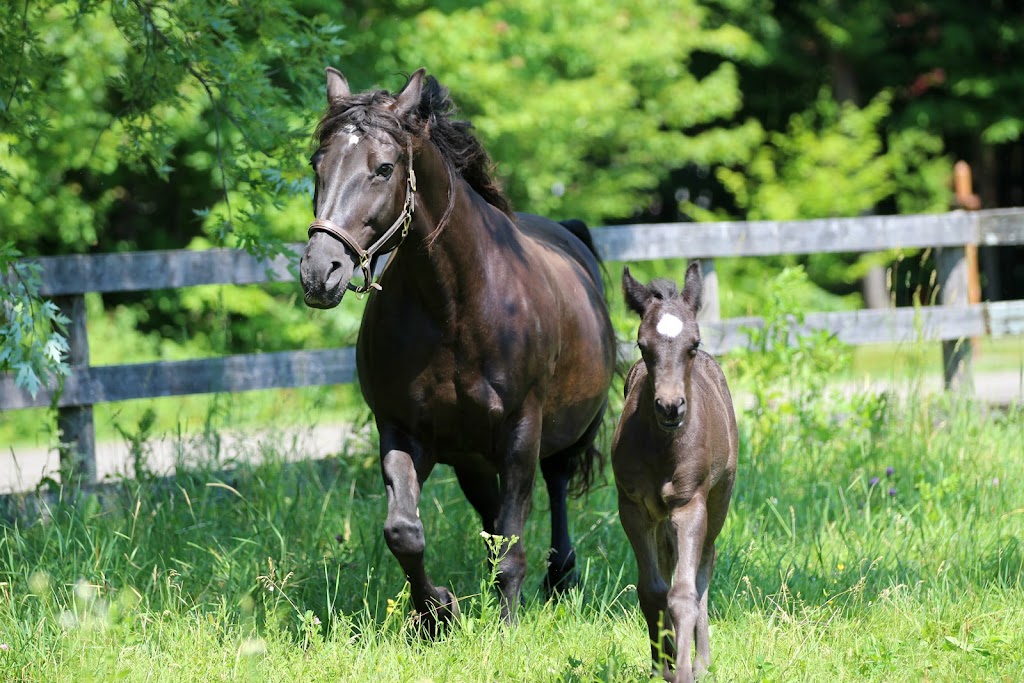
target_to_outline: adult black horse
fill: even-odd
[[[533,215],[515,214],[490,177],[490,160],[466,121],[452,120],[454,108],[447,90],[420,68],[397,95],[381,90],[353,94],[341,72],[327,68],[328,109],[317,129],[318,150],[310,160],[316,174],[315,214],[299,270],[306,304],[318,308],[336,307],[346,290],[370,291],[356,347],[360,387],[377,423],[388,510],[383,534],[409,580],[414,607],[430,633],[459,612],[453,593],[431,582],[424,565],[425,536],[418,509],[421,487],[437,462],[453,466],[463,492],[479,514],[485,531],[503,537],[497,575],[503,619],[513,621],[527,567],[522,538],[539,460],[551,503],[552,543],[545,586],[551,592],[575,579],[575,556],[568,533],[566,496],[574,476],[584,489],[591,480],[599,454],[594,447],[614,368],[614,338],[603,293],[598,260],[587,228],[577,220],[562,224]],[[377,256],[391,252],[380,282],[371,282]],[[357,286],[350,281],[358,267],[365,282]]]

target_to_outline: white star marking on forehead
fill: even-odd
[[[671,314],[664,314],[658,322],[656,329],[659,334],[668,337],[673,338],[679,335],[683,328],[683,322],[678,318]]]

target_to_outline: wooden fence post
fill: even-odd
[[[969,288],[968,265],[964,247],[943,247],[936,250],[937,270],[940,303],[944,306],[965,307],[969,305]],[[959,392],[969,396],[973,394],[972,353],[972,343],[970,337],[942,342],[943,354],[944,382],[947,390]]]
[[[697,317],[700,322],[716,322],[721,319],[720,312],[719,289],[718,279],[714,259],[699,259],[703,280],[703,306]]]
[[[92,405],[58,408],[57,424],[60,434],[60,457],[62,481],[79,480],[85,485],[96,482],[95,437]],[[85,299],[84,295],[54,297],[54,302],[70,320],[67,330],[68,334],[69,356],[68,361],[73,373],[79,368],[89,366],[89,349],[87,333]]]

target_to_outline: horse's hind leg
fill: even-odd
[[[454,595],[446,588],[434,586],[426,573],[423,560],[425,545],[424,529],[418,511],[418,503],[422,485],[435,462],[420,449],[397,438],[393,430],[380,427],[381,438],[382,470],[387,496],[388,511],[384,527],[384,535],[389,548],[399,562],[410,585],[411,599],[427,635],[437,635],[439,625],[450,622],[458,613],[458,605]]]
[[[497,474],[493,469],[487,466],[459,465],[455,470],[460,487],[467,499],[474,508],[480,517],[484,532],[492,535],[496,533],[497,518],[500,510],[501,494]],[[495,560],[493,545],[488,544],[488,572]]]
[[[481,519],[483,530],[489,534],[494,534],[496,529],[496,522],[500,507],[500,490],[497,475],[493,468],[461,465],[456,467],[455,471],[460,487],[467,499],[477,512]]]
[[[549,498],[551,522],[551,545],[547,560],[548,568],[543,585],[547,598],[553,598],[576,584],[577,578],[575,570],[576,558],[569,534],[568,525],[567,502],[568,485],[572,472],[572,453],[563,452],[541,460],[541,468]]]
[[[576,585],[578,578],[575,570],[576,556],[569,534],[567,504],[569,482],[584,458],[591,458],[596,461],[600,454],[591,452],[606,409],[603,406],[586,431],[574,445],[541,461],[541,469],[548,493],[551,518],[551,547],[548,559],[548,571],[544,580],[544,588],[547,598],[553,598]]]

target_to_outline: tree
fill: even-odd
[[[272,218],[305,191],[309,182],[305,159],[309,137],[307,113],[319,107],[321,74],[306,64],[328,61],[341,44],[339,27],[320,17],[306,17],[282,0],[223,3],[210,0],[130,0],[126,2],[28,0],[0,15],[0,49],[5,67],[0,73],[0,213],[4,217],[3,238],[29,254],[182,247],[205,232],[207,242],[244,247],[259,256],[278,252],[283,238]],[[18,286],[4,287],[1,369],[16,370],[19,384],[34,387],[33,372],[63,371],[50,306],[40,301],[28,273],[14,272]],[[11,245],[0,256],[0,268],[7,272],[16,253]],[[32,341],[31,329],[41,334],[42,345]]]
[[[736,65],[758,48],[747,33],[728,24],[710,26],[706,9],[694,0],[611,2],[525,0],[521,2],[450,2],[431,7],[427,3],[387,2],[368,7],[348,4],[341,20],[361,29],[350,36],[340,67],[357,88],[379,83],[393,90],[402,84],[399,74],[424,66],[452,91],[463,115],[472,121],[498,167],[506,192],[517,209],[562,217],[575,216],[596,223],[634,216],[656,199],[658,186],[671,170],[693,162],[708,164],[733,163],[749,155],[762,141],[762,127],[751,119],[737,123],[736,114],[742,103]],[[701,59],[701,71],[694,68],[694,60]]]

